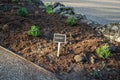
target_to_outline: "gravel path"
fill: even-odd
[[[9,51],[0,46],[0,80],[59,80],[54,76],[56,75],[54,75],[50,72],[49,72],[46,70],[40,67],[39,67],[36,65],[28,61],[17,55],[12,52]]]

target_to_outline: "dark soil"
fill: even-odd
[[[104,36],[93,29],[88,25],[84,24],[79,21],[77,21],[77,25],[73,26],[69,26],[65,23],[66,19],[66,18],[61,16],[57,14],[53,14],[51,15],[41,11],[37,9],[33,10],[35,11],[29,12],[29,16],[25,17],[22,17],[17,15],[16,10],[4,11],[0,10],[0,45],[10,50],[32,62],[52,72],[62,80],[114,80],[118,78],[120,79],[120,46],[118,43],[114,42],[112,43],[107,40]],[[102,59],[97,56],[95,52],[96,48],[97,48],[101,45],[103,45],[107,43],[113,45],[117,47],[116,51],[112,52],[111,57],[108,59]],[[57,57],[57,43],[53,43],[53,37],[54,33],[57,33],[66,34],[67,38],[67,43],[65,44],[61,44],[60,57]],[[30,36],[29,37],[27,33],[30,28],[32,25],[36,25],[40,27],[40,33],[41,33],[39,37],[34,37]],[[77,55],[80,55],[85,57],[85,61],[80,62],[76,62],[73,57]],[[96,61],[93,65],[90,60],[90,59],[91,55]],[[39,11],[38,12],[38,13],[35,12]],[[96,72],[97,74],[94,73]]]

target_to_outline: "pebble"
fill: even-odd
[[[2,30],[8,30],[9,28],[9,27],[6,23],[4,26],[3,24]]]
[[[70,17],[71,15],[67,13],[66,14],[66,10],[65,12],[61,12],[60,15],[64,17]]]
[[[47,56],[48,60],[52,60],[56,57],[51,53],[47,54]]]
[[[69,49],[68,48],[67,53],[72,54],[75,52],[71,49]]]
[[[93,65],[95,62],[95,61],[94,57],[91,56],[90,59],[90,61]]]
[[[53,5],[53,8],[55,8],[59,6],[65,6],[59,2],[55,2]]]
[[[118,31],[119,28],[117,26],[113,26],[111,29],[115,31]]]
[[[112,45],[110,45],[109,48],[110,52],[115,52],[117,48],[116,46]]]
[[[80,62],[85,63],[86,61],[85,57],[82,55],[76,55],[75,54],[74,59],[76,62]]]
[[[55,8],[54,7],[53,12],[57,14],[60,13],[61,13],[61,6],[59,6]]]
[[[23,53],[20,51],[18,51],[17,54],[20,55]]]
[[[86,16],[85,16],[81,14],[76,14],[74,15],[77,20],[86,19],[87,19]]]
[[[120,38],[119,36],[116,40],[116,41],[120,43]]]
[[[36,6],[44,6],[44,2],[43,4],[42,0],[33,0],[33,2],[34,2]]]

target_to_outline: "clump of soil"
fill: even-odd
[[[18,16],[16,12],[9,11],[5,12],[1,11],[0,14],[0,36],[1,40],[0,41],[0,45],[5,47],[10,50],[11,50],[17,54],[38,65],[54,73],[62,80],[90,80],[94,79],[99,80],[107,80],[105,79],[113,80],[120,76],[119,71],[120,73],[120,45],[117,43],[110,43],[104,36],[93,29],[88,25],[84,24],[79,21],[78,20],[77,25],[76,25],[72,27],[68,25],[65,23],[66,19],[66,18],[61,16],[57,14],[54,14],[50,15],[44,12],[40,11],[36,15],[36,8],[34,12],[30,12],[28,16],[24,17]],[[101,45],[107,44],[105,43],[108,43],[117,47],[116,51],[112,53],[111,57],[109,59],[105,59],[105,60],[98,57],[95,52],[96,48],[97,48]],[[54,33],[57,33],[66,34],[67,38],[67,43],[65,44],[61,44],[60,57],[57,57],[57,43],[53,43],[53,37]],[[28,36],[27,31],[28,33],[28,31],[32,25],[36,25],[40,27],[40,35],[41,36],[37,37]],[[75,56],[77,55],[84,56],[84,60],[77,62],[76,63]],[[91,57],[94,57],[95,61],[95,63],[91,63]],[[95,71],[97,71],[98,75],[94,74]]]

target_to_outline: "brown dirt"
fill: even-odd
[[[61,16],[57,14],[50,15],[44,12],[39,11],[39,14],[35,14],[35,10],[34,12],[30,12],[28,16],[26,17],[22,17],[18,16],[16,12],[9,11],[5,12],[1,11],[0,14],[0,36],[1,40],[0,41],[0,45],[5,47],[10,50],[11,50],[17,54],[18,54],[38,65],[56,74],[60,78],[64,80],[66,79],[62,76],[65,76],[73,72],[77,73],[77,74],[86,76],[88,79],[85,78],[85,80],[89,80],[93,79],[98,80],[106,80],[100,77],[96,77],[89,74],[94,71],[99,69],[104,76],[102,76],[103,78],[106,74],[108,80],[113,80],[120,76],[119,71],[120,73],[120,45],[117,43],[111,43],[105,38],[104,38],[102,34],[100,34],[89,26],[89,25],[84,24],[79,21],[78,20],[77,25],[72,27],[67,25],[66,24],[65,22],[66,18]],[[95,53],[96,48],[100,46],[101,45],[105,45],[103,44],[108,43],[116,46],[117,48],[115,52],[113,52],[110,58],[105,60],[98,57]],[[53,37],[54,33],[59,33],[66,34],[67,36],[67,43],[65,44],[61,44],[60,57],[58,58],[56,57],[57,51],[57,44],[53,42]],[[41,35],[38,37],[32,37],[27,35],[27,31],[29,30],[32,25],[36,25],[40,27],[40,31]],[[76,63],[74,59],[75,54],[76,55],[82,55],[86,57],[86,59],[85,63]],[[96,63],[92,64],[90,61],[90,56],[92,56],[96,59]],[[103,64],[103,63],[104,62],[107,68],[105,72],[102,68]],[[107,69],[113,70],[113,69],[117,72],[115,73]],[[65,80],[73,80],[69,78],[68,78]],[[83,69],[83,71],[79,70]],[[67,76],[70,77],[72,76]],[[78,80],[80,79],[75,79]]]

